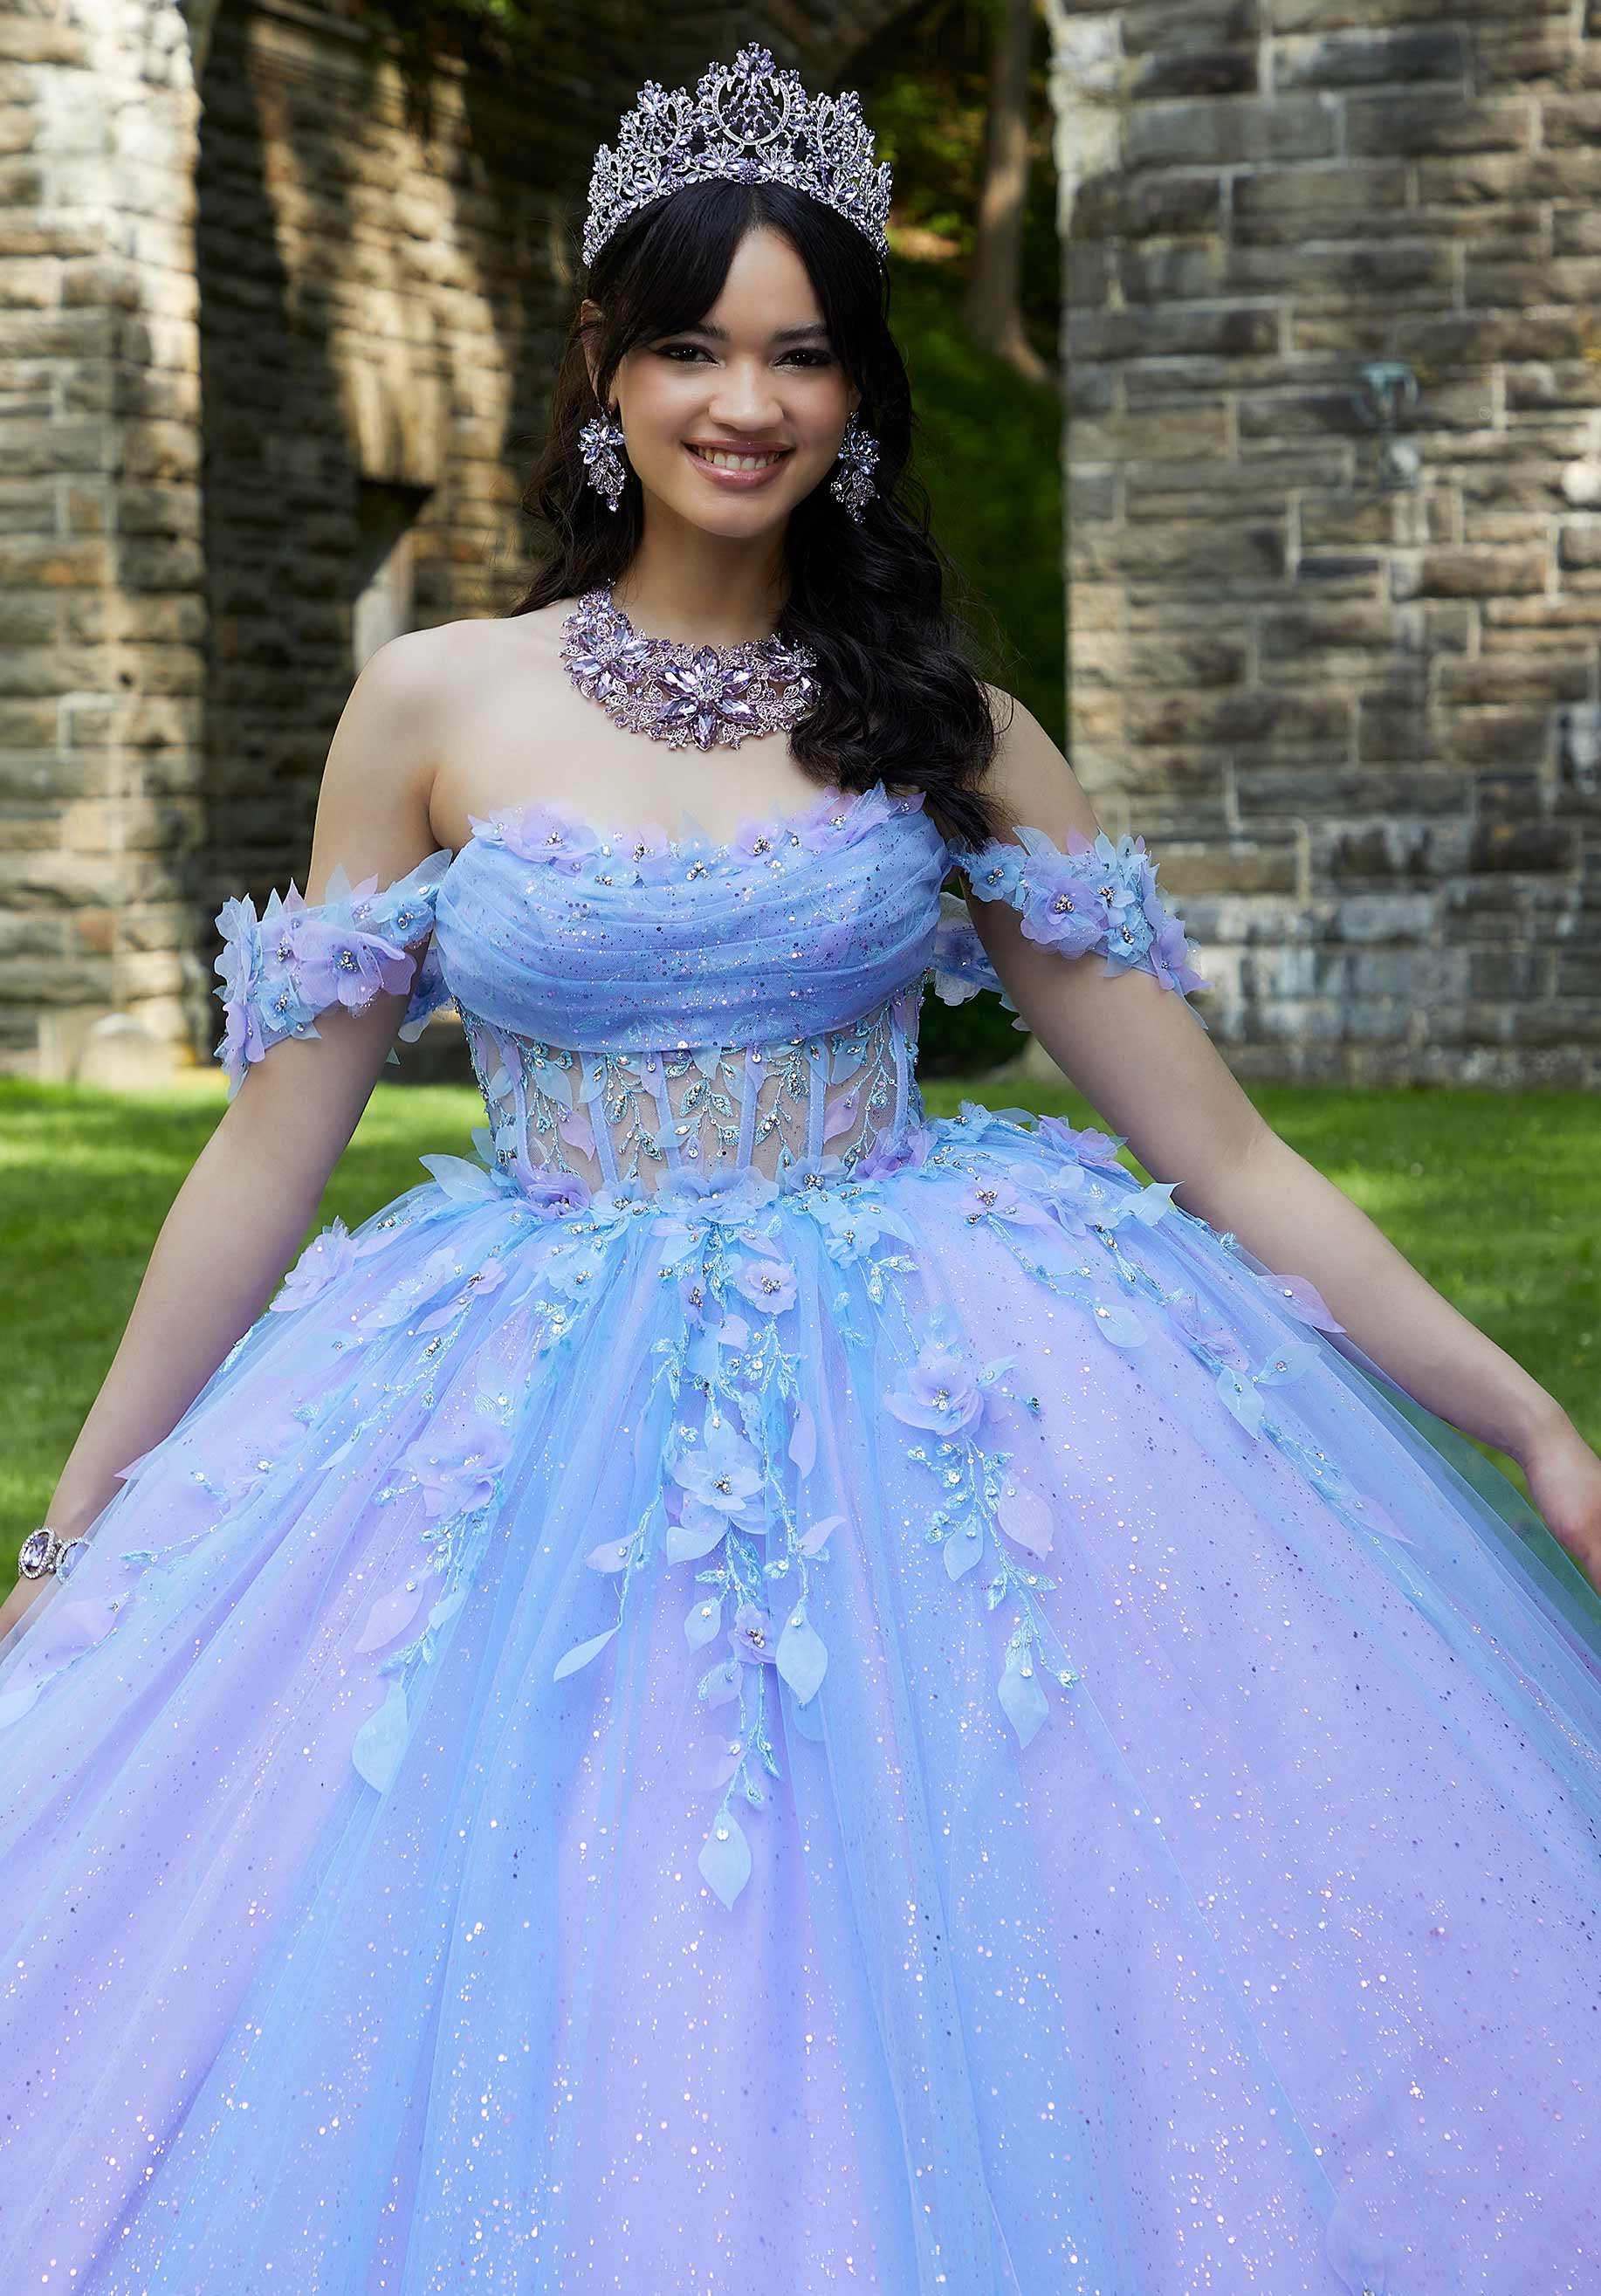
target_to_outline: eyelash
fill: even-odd
[[[826,351],[816,349],[800,349],[785,355],[792,358],[797,358],[815,366],[823,366],[833,364],[832,355]],[[672,361],[675,352],[686,351],[697,355],[703,348],[697,345],[679,343],[661,347],[658,354]]]

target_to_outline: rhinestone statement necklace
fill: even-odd
[[[610,585],[586,593],[562,624],[562,659],[579,691],[601,704],[616,726],[682,749],[693,741],[702,751],[718,744],[737,748],[747,735],[790,729],[817,699],[817,658],[808,648],[773,637],[722,647],[641,636],[612,598]]]

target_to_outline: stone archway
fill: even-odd
[[[4,18],[0,38],[25,83],[32,145],[7,167],[20,260],[0,326],[0,356],[28,360],[37,387],[4,423],[12,512],[4,544],[5,636],[21,664],[0,712],[0,791],[11,828],[0,886],[0,1065],[35,1076],[139,1082],[208,1054],[217,1034],[211,915],[230,891],[265,892],[302,861],[322,754],[349,674],[353,596],[395,578],[395,536],[415,527],[409,574],[427,618],[480,610],[510,577],[513,523],[507,447],[533,425],[560,293],[550,228],[556,203],[581,199],[589,156],[646,77],[693,81],[708,60],[754,38],[823,86],[899,9],[882,1],[823,12],[612,10],[608,53],[580,11],[562,11],[516,86],[440,71],[431,145],[409,122],[399,81],[341,13],[261,0],[55,0],[46,12]]]

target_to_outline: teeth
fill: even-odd
[[[701,458],[718,467],[739,470],[751,470],[767,467],[782,458],[778,453],[759,455],[739,455],[694,446],[692,450]]]

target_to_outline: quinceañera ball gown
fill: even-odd
[[[948,873],[1069,960],[1149,970],[1183,997],[1200,982],[1140,841],[948,843],[923,805],[875,784],[740,834],[603,837],[561,809],[513,808],[403,877],[224,908],[225,1058],[234,1078],[333,1004],[409,989],[403,1038],[453,1002],[483,1088],[480,1157],[424,1156],[430,1177],[356,1228],[325,1227],[164,1441],[127,1466],[75,1570],[40,1597],[0,1659],[0,2043],[6,2073],[0,2285],[108,2296],[459,2296],[459,2292],[887,2291],[887,2296],[1578,2296],[1601,2286],[1601,1661],[1574,1603],[1344,1340],[1318,1297],[1129,1174],[1106,1134],[973,1103],[930,1121],[914,1073],[920,995],[1001,991]]]

